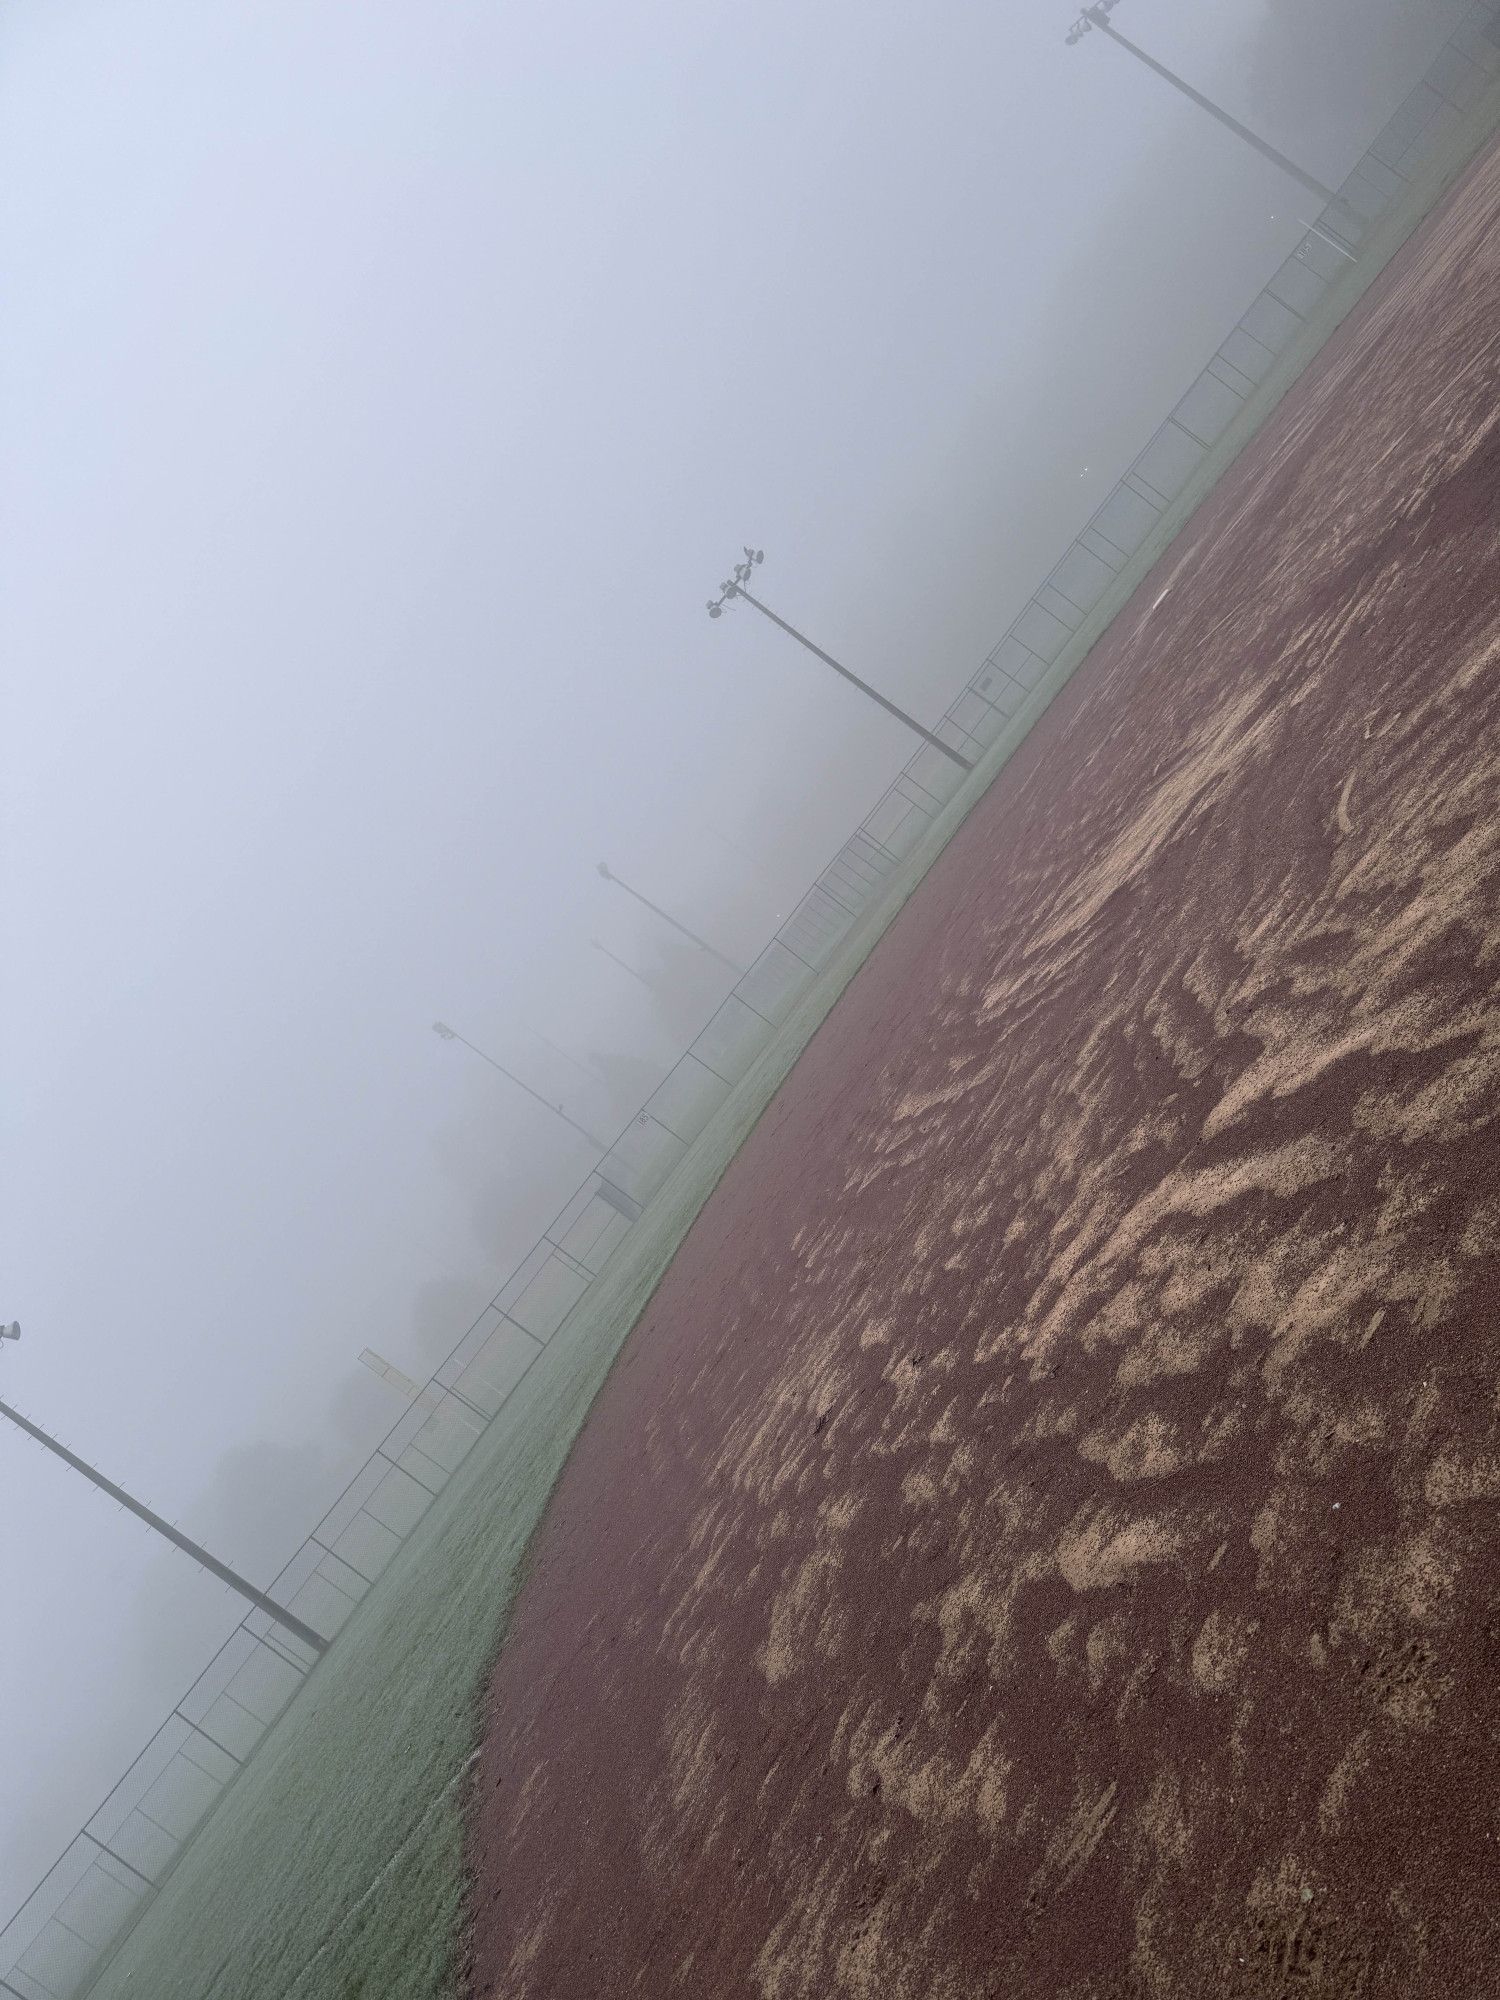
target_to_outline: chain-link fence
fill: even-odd
[[[318,1632],[335,1635],[636,1223],[648,1203],[839,944],[963,781],[957,765],[925,744],[867,816],[683,1054],[270,1586],[270,1594]],[[1500,72],[1500,0],[1479,0],[1319,218],[1260,294],[950,707],[935,733],[972,760],[996,739],[1134,557],[1149,541],[1212,449],[1342,274],[1366,228],[1389,210]],[[186,1843],[298,1690],[315,1661],[312,1653],[258,1609],[245,1618],[0,1935],[0,1993],[8,2000],[75,2000],[154,1895]]]

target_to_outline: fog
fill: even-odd
[[[26,1336],[0,1360],[0,1392],[260,1582],[273,1575],[400,1408],[355,1361],[367,1345],[418,1377],[440,1359],[591,1163],[586,1145],[431,1022],[440,1017],[596,1131],[616,1130],[715,1006],[730,976],[596,874],[599,859],[746,963],[909,754],[901,730],[742,608],[711,625],[703,608],[747,537],[766,549],[766,598],[905,706],[936,717],[1302,229],[1299,190],[1097,35],[1066,49],[1067,5],[473,5],[14,0],[0,20],[0,274],[4,274],[3,843],[6,1297]],[[24,1895],[240,1615],[237,1601],[9,1429],[0,1433],[0,1917]],[[1118,23],[1326,180],[1339,180],[1453,22],[1448,0],[1127,0]]]

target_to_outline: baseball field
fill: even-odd
[[[1479,157],[1304,372],[1007,761],[857,971],[868,935],[835,964],[444,1492],[97,1981],[100,2000],[657,2000],[887,2000],[1428,2000],[1500,1994],[1500,206],[1500,152]]]
[[[693,1227],[592,1409],[537,1535],[490,1690],[471,1841],[470,1988],[475,1996],[909,1996],[909,2000],[1200,2000],[1201,1995],[1478,1996],[1500,1990],[1500,159],[1491,152],[1407,249],[1290,395],[990,789],[819,1031]]]

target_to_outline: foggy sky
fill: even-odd
[[[937,715],[1299,234],[1300,193],[1103,40],[1065,49],[1066,4],[592,6],[143,0],[130,7],[15,0],[0,18],[0,266],[7,303],[0,630],[10,671],[1,754],[6,1297],[27,1337],[0,1361],[0,1391],[261,1581],[272,1575],[399,1410],[354,1362],[367,1345],[419,1377],[446,1351],[590,1164],[589,1151],[429,1022],[440,1016],[589,1122],[617,1127],[713,1008],[727,980],[597,878],[600,857],[746,963],[909,754],[902,733],[743,609],[711,626],[702,609],[746,538],[766,547],[765,596],[905,705]],[[0,1435],[0,1918],[18,1901],[234,1623],[240,1605],[15,1435]],[[1120,24],[1330,181],[1341,178],[1456,15],[1446,0],[1130,0]],[[595,935],[648,975],[645,985],[589,948]]]

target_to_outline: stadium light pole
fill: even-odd
[[[331,1641],[157,1514],[6,1402],[0,1400],[0,1415],[74,1470],[215,1577],[319,1655],[326,1652]],[[0,1340],[20,1340],[20,1326],[14,1322],[0,1330]]]
[[[713,946],[705,939],[612,871],[606,862],[600,861],[597,865],[597,871],[602,878],[620,888],[664,922],[694,943],[698,948],[718,960],[738,977],[743,976],[744,968]]]
[[[597,1070],[571,1051],[563,1047],[539,1030],[530,1030],[539,1041],[586,1077],[596,1082],[602,1081]]]
[[[1339,204],[1337,193],[1284,154],[1118,30],[1107,17],[1119,0],[1099,0],[1083,8],[1064,38],[1069,46],[1075,45],[1096,28],[1259,154],[1328,204]]]
[[[606,1143],[566,1113],[561,1103],[551,1101],[483,1050],[443,1022],[435,1021],[432,1025],[432,1031],[442,1039],[463,1044],[528,1096],[548,1110],[565,1124],[585,1138],[602,1154],[608,1151]]]
[[[650,980],[635,967],[597,939],[592,939],[591,943],[593,947],[622,968],[629,975],[649,991],[652,990]]]
[[[725,603],[740,597],[902,724],[967,772],[974,768],[973,763],[941,738],[838,661],[746,589],[754,565],[764,561],[764,552],[745,546],[745,559],[734,568],[731,578],[720,585],[721,596],[707,604],[709,617],[716,619],[722,616]]]

